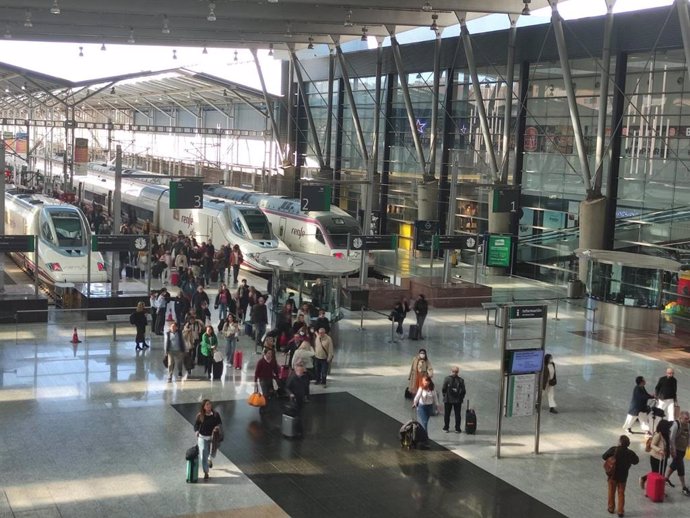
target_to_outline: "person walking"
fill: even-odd
[[[677,381],[674,375],[674,369],[670,367],[666,369],[666,375],[659,378],[658,382],[655,388],[655,394],[658,399],[657,407],[665,412],[667,421],[673,421],[675,418],[675,407],[677,400]]]
[[[616,495],[618,498],[618,503],[617,512],[619,517],[624,517],[625,495],[625,490],[628,477],[631,466],[639,464],[639,458],[636,453],[629,449],[630,439],[625,435],[620,435],[618,445],[610,448],[602,455],[603,460],[607,460],[611,457],[615,457],[615,470],[612,476],[608,477],[608,512],[612,514],[616,511]]]
[[[147,323],[147,320],[144,302],[139,302],[136,307],[136,309],[130,316],[130,324],[134,325],[136,329],[135,344],[135,351],[145,350],[149,348],[145,341],[145,336]]]
[[[326,333],[325,328],[319,328],[317,336],[314,341],[314,349],[315,353],[314,358],[316,379],[315,384],[319,385],[320,383],[325,389],[327,386],[327,376],[330,364],[334,356],[334,345],[330,336]]]
[[[672,462],[666,474],[666,481],[669,486],[676,487],[669,479],[675,470],[677,471],[681,486],[683,495],[690,496],[690,491],[686,485],[685,480],[685,475],[684,460],[690,437],[690,412],[682,410],[679,414],[679,419],[673,422],[670,433],[670,439],[675,447],[675,453],[672,458]]]
[[[204,329],[204,323],[195,317],[193,313],[187,315],[183,329],[183,338],[185,341],[185,348],[187,352],[187,358],[185,362],[187,367],[187,374],[190,375],[195,362],[195,358],[198,356],[197,351],[199,348],[201,335]]]
[[[398,338],[403,338],[404,333],[404,329],[403,324],[405,318],[410,309],[409,304],[406,298],[403,298],[395,304],[393,309],[388,318],[397,324],[396,329],[396,334],[400,337]]]
[[[238,278],[239,272],[240,267],[243,262],[243,256],[239,246],[240,245],[234,244],[230,256],[230,265],[232,270],[233,282],[233,286],[237,286],[238,282]]]
[[[305,402],[309,401],[309,378],[306,372],[305,367],[302,363],[297,363],[286,381],[285,388],[290,398],[291,403],[293,403],[295,407],[296,415],[299,416]]]
[[[654,396],[648,393],[645,387],[646,382],[643,376],[637,376],[635,380],[636,385],[633,391],[631,400],[626,419],[623,428],[627,433],[633,433],[631,427],[637,419],[639,421],[642,431],[651,436],[648,418],[650,410],[651,410],[648,403],[650,399],[654,399]]]
[[[673,456],[672,447],[670,436],[671,422],[667,420],[661,420],[658,424],[655,432],[650,441],[651,448],[648,452],[650,455],[650,471],[661,474],[665,472],[667,460],[670,456]],[[647,478],[647,474],[640,478],[640,487],[644,491]]]
[[[449,427],[451,411],[454,411],[455,417],[455,433],[461,433],[461,414],[463,402],[466,392],[465,386],[463,378],[459,377],[459,367],[454,365],[451,369],[451,374],[445,378],[442,388],[442,395],[444,406],[444,424],[443,431],[449,432]]]
[[[172,382],[175,367],[177,367],[178,373],[178,380],[182,379],[182,371],[184,363],[184,358],[186,349],[184,340],[180,329],[177,322],[172,322],[169,330],[165,333],[164,344],[164,353],[167,357],[168,365],[168,383]]]
[[[425,294],[419,294],[413,306],[413,308],[416,318],[416,323],[418,331],[418,337],[420,340],[424,339],[422,329],[426,318],[428,313],[428,303],[425,298]]]
[[[156,307],[157,311],[156,316],[156,321],[155,334],[161,336],[163,335],[163,333],[165,322],[165,316],[167,307],[168,299],[168,294],[167,290],[164,286],[159,293],[156,302]]]
[[[267,399],[271,398],[274,392],[273,381],[278,379],[278,366],[274,356],[274,352],[269,349],[264,349],[263,355],[257,363],[255,370],[255,391],[258,391],[261,387],[261,392],[264,396]]]
[[[199,452],[201,459],[201,465],[204,472],[204,480],[209,480],[209,470],[213,465],[213,457],[215,457],[211,450],[212,437],[216,428],[222,426],[222,421],[219,413],[214,410],[212,402],[208,399],[203,399],[200,410],[196,417],[194,428],[198,441]]]
[[[556,408],[555,395],[555,387],[557,383],[556,368],[551,354],[546,354],[544,357],[544,361],[542,373],[542,389],[545,394],[549,407],[549,412],[553,414],[559,414]]]
[[[418,389],[414,398],[413,404],[413,408],[416,408],[418,420],[427,433],[427,437],[429,432],[428,424],[430,417],[434,414],[434,410],[436,407],[440,413],[441,409],[432,379],[427,375],[422,378],[422,384]]]
[[[213,357],[218,345],[218,339],[215,333],[212,325],[207,325],[206,330],[201,339],[201,354],[204,359],[205,365],[205,374],[208,374],[208,380],[212,379],[213,373]]]
[[[223,321],[227,318],[229,306],[232,301],[232,298],[230,292],[224,283],[221,284],[214,302],[214,309],[219,310],[219,320]]]
[[[242,365],[233,365],[234,355],[236,349],[238,333],[239,333],[239,326],[234,315],[230,312],[223,323],[222,333],[226,341],[226,363],[230,366],[240,369]]]
[[[292,360],[292,367],[295,368],[298,363],[302,364],[310,378],[315,378],[314,367],[313,367],[315,351],[308,339],[303,340],[295,351]]]
[[[414,397],[422,383],[424,377],[427,376],[431,378],[433,377],[433,369],[426,350],[422,348],[414,358],[412,362],[408,379],[408,388],[405,396],[410,399]]]
[[[251,313],[251,319],[255,336],[255,342],[257,346],[261,345],[265,334],[268,322],[268,316],[267,309],[265,305],[263,296],[259,296],[257,303],[252,306]]]

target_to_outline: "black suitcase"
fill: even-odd
[[[138,280],[143,278],[143,273],[141,269],[137,267],[136,266],[133,270],[133,278]]]
[[[466,413],[465,418],[465,432],[468,434],[475,434],[477,427],[477,419],[475,410],[470,408],[469,400],[468,400]]]
[[[133,267],[129,265],[125,266],[125,275],[127,279],[132,279],[133,277]]]
[[[419,335],[420,335],[418,326],[414,324],[413,324],[409,326],[409,331],[408,335],[410,340],[419,340]]]
[[[214,269],[211,272],[210,276],[211,282],[218,282],[219,274],[218,270]]]
[[[224,364],[223,360],[218,362],[213,362],[212,367],[212,376],[214,380],[218,380],[222,379],[222,376]]]
[[[198,445],[188,449],[185,456],[186,458],[186,483],[198,483],[199,451]]]

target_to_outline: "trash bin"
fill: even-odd
[[[576,299],[582,298],[584,295],[584,284],[579,279],[575,279],[568,282],[567,291],[567,298]]]

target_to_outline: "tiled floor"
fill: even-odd
[[[147,354],[134,355],[131,331],[125,326],[117,333],[121,340],[111,344],[112,327],[97,323],[84,324],[73,317],[51,319],[50,325],[0,325],[0,517],[251,516],[309,516],[311,499],[340,510],[377,509],[372,516],[408,515],[421,503],[424,507],[413,514],[460,516],[537,516],[517,503],[512,495],[526,494],[563,515],[575,517],[607,516],[605,482],[600,455],[619,436],[636,374],[653,381],[664,372],[667,363],[645,353],[644,343],[632,351],[599,335],[576,306],[560,304],[558,321],[551,303],[546,343],[558,366],[557,397],[560,413],[542,415],[540,455],[533,455],[533,418],[504,418],[502,459],[495,458],[498,369],[498,332],[479,310],[430,310],[424,342],[389,343],[389,322],[378,314],[366,313],[361,332],[357,314],[342,322],[332,377],[327,389],[315,387],[314,417],[310,436],[300,443],[277,438],[274,421],[264,425],[243,402],[252,389],[251,377],[256,359],[248,339],[242,338],[245,365],[221,382],[193,381],[167,383],[161,360],[162,350],[158,337]],[[402,398],[411,359],[420,346],[425,346],[439,378],[454,364],[460,365],[472,403],[478,411],[479,428],[477,436],[443,434],[438,418],[431,419],[430,434],[439,447],[429,452],[402,452],[395,447],[398,423],[412,417],[410,403]],[[223,402],[223,420],[240,435],[233,450],[233,434],[229,433],[208,484],[185,485],[183,452],[195,442],[191,425],[172,405],[196,405],[204,397]],[[686,515],[690,500],[681,495],[680,488],[668,489],[669,498],[661,505],[645,500],[635,482],[650,466],[639,434],[634,436],[633,447],[643,460],[632,471],[627,494],[626,516],[658,517]],[[335,490],[326,497],[313,482],[325,473],[336,473],[335,481],[349,489],[367,485],[359,501]],[[498,279],[495,283],[519,298],[532,298],[540,286],[521,280]],[[690,407],[690,378],[687,367],[676,364],[681,406]],[[276,472],[288,473],[279,488],[264,486]],[[329,446],[329,438],[339,443],[339,455],[317,455]],[[77,325],[83,342],[74,347],[70,342],[73,325]],[[531,322],[524,321],[513,332],[532,333]],[[484,470],[467,482],[472,465]],[[309,443],[319,446],[314,452],[298,451]],[[304,477],[291,475],[295,460]],[[290,498],[297,499],[305,511],[296,511]],[[328,413],[344,405],[346,411]]]

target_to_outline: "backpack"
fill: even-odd
[[[676,420],[679,428],[676,434],[675,445],[677,451],[681,452],[687,449],[690,437],[690,425],[684,425]]]
[[[606,459],[603,465],[606,474],[608,478],[612,478],[615,474],[616,464],[616,456],[618,449],[616,448],[613,455]]]

